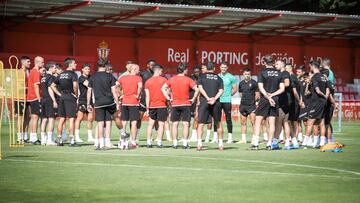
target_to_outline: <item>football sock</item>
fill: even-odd
[[[47,132],[47,142],[53,142],[53,132],[51,131],[49,132]]]
[[[104,138],[102,137],[98,139],[99,143],[98,143],[100,148],[103,148],[104,146]]]
[[[188,140],[187,139],[183,139],[183,146],[187,146],[188,144]]]
[[[302,143],[303,146],[306,146],[309,139],[309,138],[310,137],[305,135]]]
[[[91,134],[93,134],[92,131],[93,130],[88,130],[88,139],[92,140],[93,139],[93,135]]]
[[[228,133],[228,140],[232,140],[232,133]]]
[[[70,144],[75,144],[75,140],[74,135],[70,135]]]
[[[197,146],[202,146],[202,139],[198,139],[197,142]]]
[[[290,144],[290,140],[291,139],[287,138],[286,137],[285,146],[289,146]]]
[[[268,135],[265,131],[265,133],[263,133],[263,138],[266,142],[268,139]]]
[[[173,146],[177,146],[177,139],[174,139],[173,142]]]
[[[218,143],[219,147],[223,147],[223,139],[219,139],[219,145]]]
[[[242,141],[246,141],[246,134],[242,134]]]
[[[28,140],[28,133],[26,131],[24,134],[24,140]]]

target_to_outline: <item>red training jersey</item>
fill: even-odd
[[[167,82],[167,79],[161,76],[153,76],[146,81],[145,85],[145,89],[147,89],[148,90],[150,95],[149,100],[150,98],[149,104],[149,108],[166,108],[166,98],[163,94],[161,90],[162,86]]]
[[[196,84],[192,79],[186,76],[182,76],[176,75],[169,79],[167,83],[170,88],[171,88],[172,94],[172,105],[173,107],[180,106],[191,106],[190,97],[190,91]]]
[[[40,80],[41,76],[39,71],[37,69],[33,68],[30,72],[29,77],[27,83],[27,101],[33,101],[37,100],[37,97],[36,97],[34,85],[36,84],[40,85]]]
[[[116,81],[121,85],[123,92],[122,105],[127,106],[138,106],[139,104],[139,98],[136,97],[138,89],[138,83],[142,83],[142,79],[140,76],[134,75],[125,75],[118,79],[120,80]]]

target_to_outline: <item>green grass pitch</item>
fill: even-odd
[[[346,145],[343,153],[322,153],[314,149],[283,151],[285,150],[269,151],[264,150],[256,151],[246,150],[250,145],[232,144],[225,144],[225,151],[219,152],[214,144],[205,144],[205,151],[197,152],[193,142],[191,150],[171,149],[171,142],[165,142],[165,147],[161,149],[154,148],[150,149],[145,148],[145,123],[142,129],[140,147],[135,150],[122,151],[115,149],[104,151],[94,151],[93,146],[87,145],[78,148],[35,146],[27,145],[23,148],[8,148],[7,126],[3,126],[2,136],[3,158],[0,162],[0,202],[133,202],[310,202],[360,202],[360,172],[360,122],[344,122],[343,127],[343,132],[335,135],[336,139]],[[234,130],[234,136],[236,140],[240,138],[240,126],[237,120]],[[114,145],[118,137],[118,132],[114,126],[112,136]],[[81,137],[86,138],[86,128],[83,122]]]

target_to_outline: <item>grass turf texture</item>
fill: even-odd
[[[197,152],[195,148],[196,144],[191,142],[191,150],[171,149],[171,142],[164,142],[165,147],[161,149],[154,148],[150,149],[143,147],[134,150],[122,151],[115,149],[104,151],[95,151],[92,145],[82,146],[78,148],[35,146],[27,145],[23,148],[8,148],[7,126],[3,126],[2,141],[4,158],[0,162],[0,202],[179,202],[287,202],[291,201],[300,202],[358,202],[360,198],[359,190],[360,186],[360,139],[357,135],[360,130],[360,122],[344,122],[342,133],[334,136],[346,145],[344,153],[322,153],[314,149],[283,151],[285,150],[269,151],[252,151],[246,150],[250,144],[225,144],[225,151],[219,152],[216,144],[205,144],[205,151]],[[234,128],[234,139],[240,139],[240,124],[236,122]],[[145,123],[141,132],[141,146],[145,146]],[[115,127],[112,134],[114,145],[119,135]],[[80,136],[86,140],[86,130],[84,122]]]

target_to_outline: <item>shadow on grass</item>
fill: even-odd
[[[5,159],[8,158],[30,158],[39,157],[35,155],[9,155],[7,156],[2,157]]]

